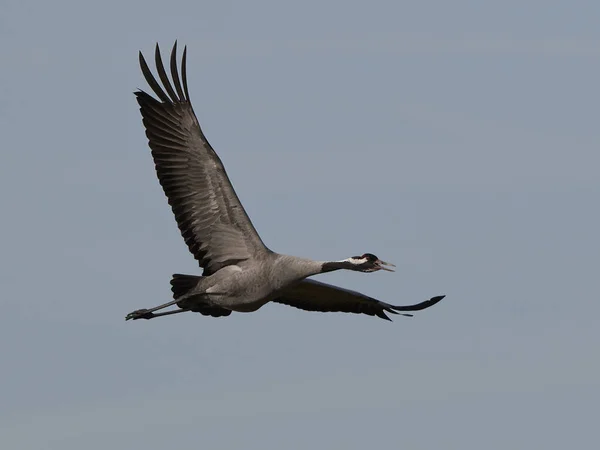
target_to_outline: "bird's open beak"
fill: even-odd
[[[394,264],[387,262],[379,260],[377,262],[378,267],[383,270],[392,272],[396,271],[391,267],[396,267]],[[390,267],[385,267],[388,266]]]

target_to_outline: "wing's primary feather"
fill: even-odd
[[[412,316],[412,314],[399,313],[396,311],[416,311],[431,307],[442,300],[445,296],[439,296],[415,305],[401,306],[392,305],[375,299],[355,291],[345,289],[310,279],[306,279],[298,284],[283,291],[282,295],[272,301],[310,311],[360,313],[379,317],[386,320],[391,320],[385,313],[398,314],[406,316]]]
[[[173,80],[173,84],[174,84],[178,94],[180,101],[187,100],[183,93],[179,76],[178,72],[176,55],[177,51],[177,41],[175,41],[172,53],[171,54],[170,61],[171,75]]]
[[[156,47],[155,58],[159,78],[164,88],[157,82],[140,51],[139,55],[141,70],[146,80],[160,101],[143,91],[135,92],[139,105],[159,180],[171,206],[182,235],[189,249],[204,270],[204,275],[210,275],[225,266],[255,257],[269,250],[265,247],[238,198],[232,186],[221,161],[208,142],[202,131],[189,99],[186,69],[186,49],[184,48],[180,81],[176,58],[177,45],[176,41],[169,59],[173,86],[163,66],[158,43]]]

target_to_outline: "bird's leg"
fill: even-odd
[[[173,305],[177,303],[179,299],[148,309],[142,309],[134,311],[130,313],[126,316],[126,320],[135,319],[139,319],[143,318],[148,319],[162,315],[166,315],[165,313],[159,314],[151,314],[156,311]]]
[[[131,313],[126,317],[126,320],[133,319],[133,320],[144,319],[150,319],[162,316],[166,316],[189,311],[189,309],[179,309],[160,313],[147,312],[147,310],[139,310],[133,313]],[[129,317],[133,314],[139,312],[139,314],[134,317]]]

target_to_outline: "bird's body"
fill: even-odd
[[[260,262],[227,266],[210,276],[198,278],[198,284],[184,295],[184,299],[177,299],[185,306],[185,298],[195,298],[201,303],[208,300],[218,305],[237,312],[252,312],[277,297],[280,292],[291,285],[309,276],[320,272],[321,265],[313,261],[269,252]]]
[[[185,49],[182,61],[182,84],[178,73],[175,43],[170,60],[172,85],[164,69],[158,46],[155,54],[157,70],[163,87],[157,82],[140,52],[140,65],[147,82],[161,101],[140,90],[136,93],[158,177],[168,199],[183,237],[191,252],[204,270],[202,276],[176,274],[171,281],[174,301],[153,308],[134,311],[126,319],[149,319],[154,317],[188,311],[198,312],[215,317],[228,316],[233,312],[252,312],[273,301],[307,310],[364,313],[390,320],[385,313],[420,310],[431,306],[441,300],[443,295],[411,306],[394,306],[355,292],[307,279],[312,275],[344,269],[365,272],[384,270],[392,271],[386,263],[369,253],[337,261],[318,261],[275,253],[265,246],[248,217],[231,184],[221,161],[205,138],[191,105],[187,86]],[[180,309],[159,313],[154,312],[176,304]]]

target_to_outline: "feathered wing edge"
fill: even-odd
[[[257,253],[268,252],[233,188],[220,159],[206,139],[191,105],[187,80],[187,48],[184,47],[180,73],[177,67],[177,41],[175,41],[170,58],[171,83],[162,60],[159,44],[155,49],[156,78],[140,51],[139,61],[142,72],[155,97],[142,90],[135,91],[159,180],[168,199],[183,237],[190,251],[204,269],[203,275],[210,275],[225,266],[245,260]],[[225,237],[231,241],[232,237],[237,240],[236,252],[231,252],[232,247],[219,244]],[[229,229],[225,235],[215,228],[219,219]],[[211,189],[216,191],[211,201]],[[218,211],[213,210],[216,202]]]
[[[435,296],[430,299],[420,303],[412,305],[403,306],[387,305],[392,309],[396,311],[417,311],[429,308],[429,307],[433,306],[445,298],[445,295],[441,295],[439,296]]]
[[[170,64],[171,75],[177,94],[173,89],[173,87],[165,71],[161,56],[159,45],[157,43],[155,49],[155,61],[159,77],[168,93],[166,93],[154,77],[140,50],[139,54],[139,61],[142,72],[148,84],[161,101],[170,104],[178,102],[189,102],[189,97],[186,73],[187,47],[185,45],[182,57],[182,74],[183,90],[178,71],[176,58],[177,50],[177,42],[176,40],[171,51]]]
[[[443,299],[444,295],[434,297],[418,304],[402,306],[391,305],[360,293],[324,283],[314,280],[306,279],[299,284],[284,291],[281,296],[272,301],[304,310],[323,312],[341,312],[370,315],[379,317],[385,320],[392,321],[386,313],[412,317],[413,315],[399,311],[419,311],[435,305]]]

